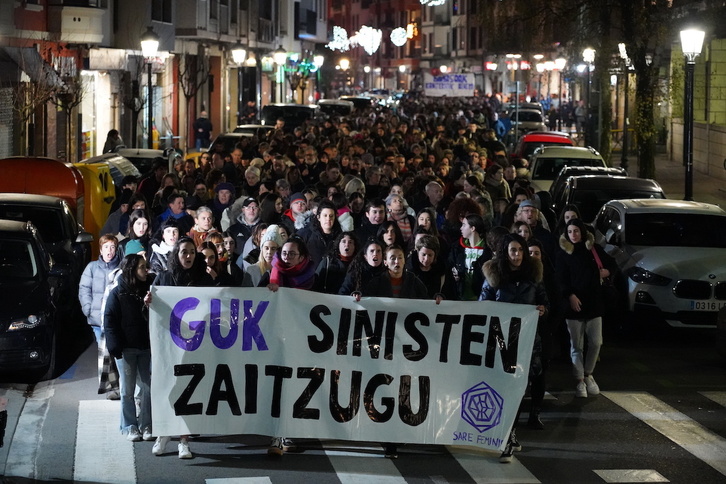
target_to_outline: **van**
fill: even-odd
[[[274,126],[278,118],[282,118],[285,122],[284,132],[292,132],[296,127],[300,126],[305,122],[314,119],[320,112],[320,107],[316,105],[290,104],[270,104],[263,106],[260,117],[262,124],[267,125]]]
[[[328,116],[332,117],[337,116],[348,116],[353,112],[354,106],[353,102],[345,100],[340,100],[322,99],[317,102],[322,112]]]
[[[78,223],[82,225],[85,231],[98,238],[100,230],[105,223],[116,194],[109,167],[101,163],[83,163],[73,164],[49,158],[39,157],[18,157],[0,159],[0,171],[3,175],[0,179],[0,192],[47,195],[63,199],[72,210]],[[95,257],[98,251],[97,244],[93,244],[92,249]]]

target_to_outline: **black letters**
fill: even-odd
[[[309,378],[310,382],[300,396],[295,402],[293,406],[293,418],[310,419],[320,420],[320,409],[306,408],[313,396],[323,383],[324,380],[325,370],[320,368],[298,368],[297,373],[297,378]]]
[[[279,418],[281,413],[281,398],[283,379],[290,379],[292,376],[292,368],[283,366],[273,365],[269,365],[265,367],[265,372],[266,376],[274,376],[273,388],[273,392],[271,406],[271,416],[275,418]]]
[[[416,325],[417,322],[420,322],[422,326],[429,326],[429,321],[425,314],[417,312],[408,315],[404,321],[404,328],[411,338],[420,345],[418,349],[414,349],[412,345],[403,345],[402,349],[404,357],[410,361],[418,361],[424,358],[428,352],[428,343],[426,338],[421,332]]]
[[[232,415],[241,415],[241,411],[234,387],[232,376],[228,365],[220,364],[216,367],[215,377],[210,396],[206,415],[217,415],[218,411],[218,405],[220,400],[224,400],[228,402]],[[226,390],[220,389],[223,383]]]
[[[330,374],[331,382],[330,386],[329,405],[331,415],[335,421],[342,423],[350,421],[358,413],[360,404],[360,393],[362,377],[362,372],[358,371],[352,371],[351,388],[348,407],[340,407],[339,390],[340,370],[331,370]]]
[[[393,380],[392,375],[382,374],[377,374],[372,377],[366,386],[364,393],[364,403],[368,416],[372,421],[381,423],[389,421],[393,414],[395,405],[395,400],[391,397],[382,397],[381,404],[386,408],[383,413],[379,412],[373,401],[376,389],[380,386],[385,385],[389,385]]]
[[[478,354],[472,353],[470,349],[472,343],[483,343],[484,339],[484,333],[472,331],[474,326],[486,326],[487,316],[468,314],[464,316],[462,332],[460,359],[460,364],[467,365],[480,366],[482,357]]]
[[[368,311],[356,311],[356,316],[355,321],[353,339],[354,337],[352,356],[361,356],[363,340],[367,341],[369,353],[372,359],[378,359],[380,350],[380,345],[382,337],[383,327],[384,320],[386,313],[378,310],[375,314],[375,328],[371,324]]]
[[[443,324],[443,327],[441,339],[441,345],[439,359],[440,362],[448,362],[448,348],[451,331],[454,324],[458,324],[461,317],[460,315],[450,315],[438,314],[437,316],[436,323]]]
[[[501,355],[503,371],[510,373],[515,373],[517,363],[518,343],[521,326],[521,318],[512,318],[510,322],[508,345],[504,340],[501,324],[498,317],[492,317],[490,321],[490,327],[485,360],[485,366],[489,368],[494,368],[494,359],[497,348]]]
[[[412,411],[410,398],[411,386],[411,375],[402,375],[399,390],[399,406],[398,413],[402,422],[410,426],[418,426],[426,420],[429,408],[430,396],[430,378],[427,376],[421,376],[418,378],[419,382],[419,398],[418,413],[414,414]]]
[[[257,414],[257,395],[258,373],[258,369],[257,365],[251,364],[245,364],[245,414]]]
[[[194,391],[202,380],[205,374],[205,368],[203,364],[183,364],[174,366],[174,376],[192,376],[191,380],[174,403],[175,415],[201,415],[203,411],[203,403],[188,403]]]
[[[326,322],[322,319],[321,315],[330,316],[331,312],[329,308],[323,305],[317,305],[311,309],[309,316],[310,322],[322,332],[321,339],[316,339],[313,335],[308,336],[308,345],[311,351],[315,353],[322,353],[332,348],[334,340],[334,332]]]

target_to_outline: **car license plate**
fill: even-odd
[[[690,303],[690,309],[696,311],[717,311],[726,305],[726,301],[696,301],[692,300]]]

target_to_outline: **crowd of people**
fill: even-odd
[[[540,415],[550,354],[567,328],[577,398],[600,393],[593,375],[602,339],[602,284],[617,270],[613,260],[594,243],[590,229],[578,217],[577,206],[569,206],[558,216],[533,193],[526,176],[527,161],[511,158],[497,131],[502,101],[496,96],[478,98],[402,100],[396,108],[377,107],[345,117],[317,119],[289,129],[281,119],[265,139],[245,137],[228,153],[217,145],[181,162],[168,174],[166,160],[158,160],[143,180],[128,178],[100,238],[101,256],[87,267],[80,289],[82,305],[99,343],[100,392],[121,395],[121,430],[131,440],[153,440],[149,402],[150,349],[148,326],[149,285],[266,287],[272,291],[287,287],[355,297],[385,297],[465,301],[492,300],[535,305],[540,315],[530,369],[531,401],[527,426],[544,429]],[[286,437],[274,437],[268,453],[281,456],[293,443]],[[500,461],[509,462],[520,447],[513,429]],[[188,436],[179,438],[179,458],[191,458]],[[153,454],[162,455],[169,437],[157,437]],[[396,445],[388,444],[385,455],[396,457]]]

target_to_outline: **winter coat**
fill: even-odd
[[[404,271],[401,290],[398,296],[394,296],[389,273],[387,270],[382,273],[374,277],[364,284],[361,292],[363,297],[395,297],[409,299],[428,299],[427,289],[423,282],[417,277],[413,273]]]
[[[316,282],[313,288],[314,291],[329,294],[337,294],[344,282],[348,268],[350,264],[343,261],[338,257],[334,257],[327,255],[319,263],[316,270]]]
[[[252,224],[247,223],[244,218],[244,214],[240,214],[237,218],[235,223],[229,226],[228,232],[235,240],[235,252],[238,254],[242,254],[243,249],[247,241],[252,235],[254,228],[262,222],[259,218]]]
[[[338,295],[349,295],[356,291],[361,291],[364,286],[373,278],[377,276],[387,269],[382,264],[377,267],[372,267],[365,262],[361,262],[364,266],[361,272],[359,280],[356,271],[352,270],[354,265],[350,266],[342,285],[338,291]]]
[[[79,288],[79,299],[83,313],[87,317],[89,325],[100,327],[102,326],[102,305],[104,293],[107,286],[111,282],[109,275],[120,263],[120,254],[117,252],[114,258],[109,262],[105,262],[102,257],[95,261],[90,262],[83,271],[80,281]]]
[[[406,263],[406,269],[414,274],[423,282],[427,289],[428,298],[435,298],[438,294],[447,300],[457,300],[457,292],[456,283],[450,270],[441,260],[437,260],[428,272],[421,270],[421,266],[416,252],[414,251],[409,256]]]
[[[310,258],[314,263],[316,268],[328,252],[335,239],[341,233],[340,229],[334,226],[333,231],[329,234],[325,234],[317,224],[312,223],[298,231],[297,235],[302,238],[310,254]]]
[[[528,275],[524,270],[511,271],[506,281],[496,260],[487,261],[483,266],[483,272],[485,279],[479,300],[483,300],[523,304],[549,306],[546,290],[543,283],[543,275],[544,271],[542,262],[536,259],[531,259],[531,271]]]
[[[155,274],[159,274],[159,273],[167,270],[168,266],[168,257],[171,252],[173,247],[162,242],[158,244],[154,243],[151,248],[152,249],[151,254],[149,257],[149,271]]]
[[[560,238],[560,249],[557,254],[556,263],[556,273],[558,282],[562,292],[565,318],[578,320],[591,319],[602,316],[604,311],[601,281],[598,267],[591,250],[594,246],[604,266],[614,275],[617,269],[614,259],[604,252],[601,247],[595,244],[593,234],[586,230],[585,240],[573,245],[564,234]],[[574,312],[569,302],[569,297],[574,294],[581,300],[581,312]]]
[[[123,350],[128,348],[145,349],[150,349],[148,310],[144,303],[144,299],[149,287],[149,283],[139,282],[139,288],[132,288],[121,278],[118,283],[110,292],[105,306],[104,317],[104,329],[106,337],[106,343],[109,353],[117,359],[122,357]]]
[[[468,270],[466,266],[466,258],[467,250],[472,250],[476,248],[468,245],[468,241],[460,237],[459,241],[451,246],[451,250],[449,256],[449,266],[458,273],[457,290],[458,300],[476,300],[481,290],[484,279],[482,271],[482,265],[491,258],[490,253],[485,246],[477,246],[481,253]]]

